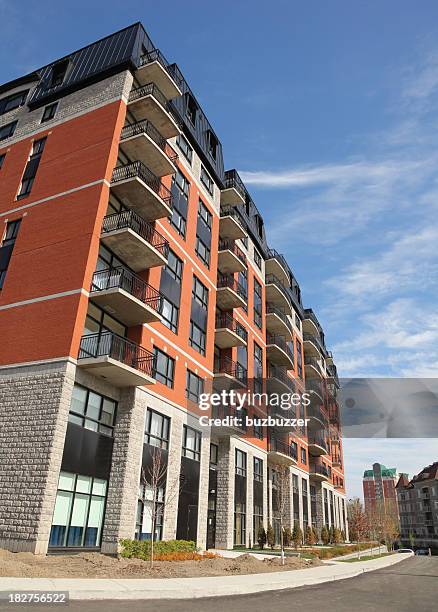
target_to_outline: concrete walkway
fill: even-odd
[[[354,577],[366,572],[387,567],[408,558],[410,554],[396,554],[367,562],[340,563],[300,570],[235,576],[161,579],[56,579],[34,578],[14,578],[8,577],[0,578],[0,591],[68,591],[71,599],[85,600],[124,599],[138,600],[143,599],[188,599],[205,597],[248,594],[264,591],[288,589],[306,585],[311,585]]]

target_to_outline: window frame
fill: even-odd
[[[200,462],[202,443],[202,433],[199,431],[185,424],[183,426],[183,436],[182,453],[184,457],[191,459],[195,461]],[[187,446],[187,432],[194,432],[195,447],[193,449]]]
[[[204,390],[204,379],[188,368],[187,367],[186,374],[186,384],[185,395],[188,400],[198,404],[200,396]],[[193,379],[197,387],[196,393],[191,390],[191,383]]]
[[[154,377],[156,381],[168,387],[169,388],[173,389],[174,385],[175,369],[175,362],[177,361],[165,352],[158,348],[159,347],[153,346],[154,362]],[[160,357],[164,357],[166,366],[166,372],[164,373],[158,370],[158,363]]]
[[[59,103],[57,100],[56,102],[49,104],[46,106],[44,108],[40,123],[44,123],[51,120],[51,119],[55,118],[58,108]]]
[[[158,411],[148,407],[146,413],[146,417],[144,435],[144,442],[150,446],[164,450],[168,450],[170,438],[171,418]],[[160,436],[153,434],[150,432],[152,421],[154,415],[157,415],[161,420],[161,434]],[[151,439],[158,440],[160,444],[151,444]],[[167,437],[165,437],[164,433],[167,433]]]

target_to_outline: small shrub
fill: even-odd
[[[275,544],[275,533],[273,528],[271,524],[268,524],[267,533],[267,542],[269,546],[273,549]]]
[[[192,560],[199,561],[210,559],[218,558],[219,555],[207,551],[202,553],[194,552],[185,552],[182,551],[178,552],[173,552],[158,554],[155,556],[155,560],[160,561],[188,561]]]
[[[305,533],[305,543],[308,545],[313,546],[316,542],[318,540],[316,540],[313,528],[311,526],[307,525]]]
[[[302,543],[302,531],[298,523],[295,523],[292,534],[292,540],[296,550]]]
[[[260,548],[262,551],[267,541],[267,537],[266,532],[262,524],[261,526],[260,524],[257,535],[257,540]]]
[[[158,558],[159,555],[182,552],[183,553],[192,553],[196,552],[196,545],[194,541],[176,540],[170,540],[166,541],[154,541],[154,558]],[[121,556],[125,558],[136,558],[149,561],[150,557],[151,542],[148,540],[135,540],[125,539],[120,541],[122,548]]]
[[[324,526],[321,530],[321,539],[324,545],[330,544],[329,543],[330,539],[329,532],[326,526]]]
[[[290,547],[292,538],[292,535],[290,527],[285,527],[283,533],[283,543],[284,547]]]

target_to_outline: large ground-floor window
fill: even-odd
[[[96,547],[100,545],[104,514],[107,489],[107,480],[65,472],[61,472],[60,474],[49,543],[50,547]]]
[[[253,523],[253,543],[257,543],[258,533],[260,527],[263,527],[263,506],[254,504]]]
[[[157,487],[155,507],[153,503],[153,491],[151,487],[147,485],[141,485],[139,489],[136,523],[135,538],[139,540],[152,540],[152,520],[155,513],[155,530],[154,541],[161,540],[163,535],[164,504],[165,490],[163,486]]]
[[[235,514],[234,537],[234,545],[245,545],[246,541],[246,507],[244,503],[238,503],[238,501],[235,505]]]

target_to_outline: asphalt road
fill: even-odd
[[[230,612],[289,612],[293,610],[323,610],[329,612],[428,612],[438,609],[438,557],[413,557],[386,569],[371,572],[359,577],[314,586],[242,596],[219,597],[189,600],[107,601],[71,601],[68,606],[9,606],[7,610],[28,610],[36,612],[42,610],[64,609],[69,612],[117,612],[124,610],[131,612]],[[6,609],[0,605],[0,610]]]

